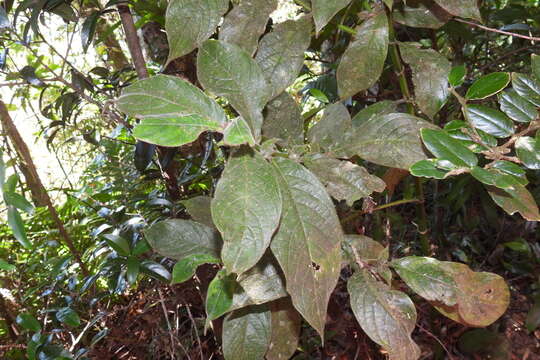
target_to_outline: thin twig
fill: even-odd
[[[204,360],[204,358],[202,350],[202,346],[196,323],[193,317],[188,304],[185,304],[185,307],[187,311],[189,317],[192,322],[194,328],[197,341],[199,348],[199,349],[201,360]]]
[[[453,360],[454,359],[450,352],[439,338],[429,331],[421,326],[420,324],[417,324],[418,328],[429,336],[436,340],[441,346],[449,357],[449,360]]]
[[[160,297],[160,302],[165,318],[167,325],[171,343],[171,349],[174,355],[174,352],[175,354],[174,347],[175,341],[172,333],[172,329],[168,316],[164,298],[160,288],[158,288],[158,293]],[[187,351],[180,341],[177,341],[178,344],[185,354],[189,360],[191,360],[191,358],[188,353]]]
[[[469,21],[458,18],[453,19],[459,22],[480,28],[484,30],[501,34],[525,39],[532,41],[540,41],[540,37],[536,37],[523,35],[515,33],[505,31],[492,28],[479,24]]]

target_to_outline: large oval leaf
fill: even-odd
[[[217,186],[212,204],[212,215],[214,223],[222,234],[224,241],[222,252],[222,259],[228,272],[240,274],[253,267],[264,254],[279,223],[282,203],[280,192],[273,168],[261,155],[248,149],[242,149],[231,156],[227,163],[221,179]]]
[[[523,186],[515,186],[511,188],[501,189],[495,187],[487,186],[488,192],[497,205],[504,209],[508,214],[512,215],[518,212],[524,218],[530,221],[540,221],[540,212],[535,200],[531,193]]]
[[[482,21],[481,15],[479,10],[478,5],[476,0],[450,0],[452,1],[444,0],[435,0],[436,3],[448,12],[453,15],[464,18],[469,18],[477,20]]]
[[[199,196],[184,200],[180,202],[185,206],[188,213],[195,221],[206,225],[210,227],[214,227],[214,226],[211,214],[211,204],[212,198],[208,196]]]
[[[207,40],[199,50],[197,66],[198,79],[205,88],[217,95],[225,97],[248,123],[256,140],[260,137],[262,122],[262,111],[269,97],[269,90],[261,68],[248,54],[236,45],[216,40]]]
[[[165,29],[167,33],[167,38],[169,42],[169,57],[167,63],[173,60],[189,53],[199,46],[213,34],[223,15],[229,9],[229,0],[171,0],[168,5],[165,20]]]
[[[404,4],[402,7],[395,6],[393,12],[393,20],[399,23],[407,26],[414,27],[437,29],[445,24],[444,20],[439,19],[435,13],[430,10],[427,6],[421,3],[414,3],[409,6]]]
[[[322,117],[316,124],[311,127],[307,133],[307,137],[310,143],[316,143],[325,149],[330,149],[340,142],[345,134],[351,131],[352,125],[351,117],[345,105],[341,103],[335,103],[326,108]]]
[[[363,126],[364,123],[373,117],[377,117],[397,112],[397,102],[388,100],[379,101],[368,106],[361,110],[356,114],[352,120],[353,127],[358,127]]]
[[[540,79],[536,79],[528,75],[517,73],[512,73],[512,85],[514,89],[519,95],[523,97],[536,106],[540,108]]]
[[[453,138],[446,132],[442,130],[424,129],[421,132],[422,140],[429,151],[439,159],[446,160],[459,167],[471,167],[477,165],[478,160],[475,154],[470,150],[459,140]]]
[[[409,64],[412,70],[412,78],[414,86],[415,100],[421,111],[431,118],[440,110],[445,103],[449,94],[448,85],[448,77],[451,70],[451,65],[449,61],[438,52],[432,49],[419,49],[420,44],[410,43],[400,43],[399,47],[404,61]]]
[[[501,110],[512,119],[518,122],[522,122],[526,123],[535,120],[538,116],[538,111],[536,106],[530,102],[525,98],[521,96],[513,89],[509,89],[501,94],[499,100]]]
[[[374,341],[388,351],[390,360],[417,360],[421,354],[420,349],[412,339],[411,334],[415,327],[417,316],[415,306],[409,297],[403,292],[391,290],[389,286],[377,281],[366,270],[362,269],[347,281],[347,285],[353,312],[364,332]]]
[[[331,293],[336,285],[340,270],[341,256],[341,243],[343,239],[343,233],[333,204],[324,187],[314,175],[301,165],[291,160],[283,158],[273,160],[283,198],[283,207],[281,223],[272,241],[271,249],[280,264],[286,279],[287,290],[291,296],[294,306],[311,325],[323,336],[328,302]]]
[[[239,5],[235,6],[226,16],[221,27],[219,35],[219,39],[231,44],[235,44],[242,48],[251,56],[257,48],[258,39],[263,33],[266,27],[270,14],[277,8],[278,0],[242,0]]]
[[[203,132],[209,130],[220,131],[227,121],[225,113],[217,103],[206,95],[199,89],[188,82],[177,77],[162,75],[158,75],[153,77],[139,81],[124,89],[117,101],[119,109],[129,115],[142,119],[140,124],[136,125],[134,132],[135,137],[146,142],[163,146],[178,146],[192,142]]]
[[[415,163],[419,161],[427,158],[420,137],[420,129],[425,128],[437,128],[434,125],[420,118],[404,113],[393,113],[381,116],[374,116],[354,129],[351,136],[345,138],[347,139],[335,149],[336,154],[345,154],[349,156],[357,155],[366,160],[384,166],[403,169],[407,169]]]
[[[512,120],[499,110],[487,107],[487,106],[475,104],[470,104],[462,109],[466,113],[469,120],[474,127],[496,137],[503,138],[511,136],[515,130]]]
[[[223,353],[226,360],[254,360],[263,359],[269,347],[271,334],[271,316],[267,306],[263,305],[252,306],[237,310],[228,315],[225,319],[223,325],[222,339]]]
[[[332,1],[324,0],[314,0],[311,2],[312,6],[313,15],[316,27],[316,32],[319,33],[322,28],[342,9],[349,4],[352,0],[336,0]]]
[[[155,251],[164,256],[180,260],[185,257],[197,254],[208,254],[218,258],[221,247],[221,240],[218,232],[214,229],[200,223],[188,220],[178,219],[169,219],[154,224],[147,229],[144,233],[148,242]]]
[[[499,92],[505,88],[510,81],[510,74],[503,72],[497,72],[488,74],[481,77],[474,82],[468,90],[465,97],[470,100],[483,99],[493,95]]]
[[[270,87],[270,97],[273,98],[280,94],[290,85],[294,82],[304,63],[304,53],[310,45],[312,24],[310,17],[304,17],[296,21],[289,20],[275,26],[273,31],[264,36],[260,43],[255,60],[260,66]]]
[[[232,275],[227,275],[225,271],[222,268],[216,275],[209,285],[206,297],[205,306],[207,315],[206,324],[208,325],[210,321],[214,320],[230,311],[233,303],[233,295],[236,290],[237,284],[234,280]]]
[[[388,22],[386,15],[384,11],[380,11],[379,13],[365,21],[356,31],[356,37],[350,44],[348,48],[343,55],[337,70],[337,78],[339,94],[342,99],[345,99],[371,87],[378,79],[382,72],[387,55],[389,39]]]
[[[32,248],[32,245],[28,239],[25,228],[23,220],[18,210],[13,206],[9,204],[8,209],[7,220],[10,227],[16,240],[24,247],[29,249]]]
[[[300,108],[294,98],[288,92],[284,92],[268,103],[264,120],[262,131],[263,135],[268,138],[276,138],[281,139],[280,144],[286,143],[295,144],[303,143],[304,139],[304,129],[302,116]]]
[[[515,144],[516,152],[518,157],[523,163],[527,168],[535,170],[540,170],[540,137],[535,138],[531,137],[523,136],[524,137],[519,137]]]

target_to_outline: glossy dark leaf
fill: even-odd
[[[474,104],[470,104],[463,109],[472,125],[476,128],[481,130],[488,134],[492,135],[499,138],[503,138],[511,136],[515,130],[512,120],[499,110],[482,105]]]
[[[501,110],[513,120],[519,122],[530,122],[534,120],[538,117],[538,111],[536,106],[530,102],[525,98],[521,96],[513,89],[509,89],[501,94],[499,101]]]
[[[449,94],[448,85],[448,79],[451,69],[451,65],[449,61],[438,52],[432,49],[419,49],[420,44],[410,43],[400,43],[399,47],[403,60],[408,63],[412,70],[412,78],[414,86],[415,96],[415,100],[421,111],[431,118],[440,110],[445,103]]]
[[[221,256],[227,272],[240,274],[254,266],[264,254],[270,243],[272,235],[279,224],[282,203],[280,191],[274,173],[273,167],[259,154],[247,149],[243,149],[230,156],[222,176],[217,186],[212,204],[212,217],[215,224],[223,236],[224,242]]]
[[[233,312],[226,317],[223,323],[222,342],[224,359],[228,360],[252,360],[263,359],[269,347],[271,335],[271,316],[267,306],[263,305],[247,307]]]
[[[267,106],[262,131],[263,136],[270,138],[274,138],[281,139],[280,144],[288,143],[293,144],[303,143],[304,139],[304,129],[302,115],[299,107],[295,99],[286,92],[284,92],[272,100]]]
[[[229,0],[209,0],[205,1],[195,0],[171,0],[168,5],[165,17],[165,28],[170,49],[167,64],[173,60],[188,54],[198,47],[214,33],[223,16],[229,7]]]
[[[495,169],[486,169],[476,166],[471,169],[471,175],[479,181],[487,185],[492,185],[504,189],[508,188],[512,188],[517,185],[518,186],[523,184],[515,176],[504,173]]]
[[[337,79],[340,98],[345,99],[371,87],[379,78],[382,72],[387,55],[389,38],[388,25],[388,21],[384,10],[366,20],[357,29],[357,35],[343,55],[337,70]]]
[[[184,282],[190,279],[194,275],[196,270],[200,265],[207,264],[216,264],[221,261],[217,258],[208,254],[194,254],[183,258],[175,264],[172,273],[172,278],[171,283],[175,284]]]
[[[36,70],[34,67],[30,66],[25,66],[19,72],[21,77],[30,84],[36,86],[41,87],[45,85],[45,84],[41,79],[40,80],[36,74]]]
[[[449,75],[449,82],[451,86],[456,87],[460,86],[464,81],[467,73],[467,69],[465,65],[459,65],[461,66],[457,66],[453,67]]]
[[[171,278],[170,272],[162,265],[152,261],[146,260],[141,262],[140,267],[140,271],[148,275],[153,278],[166,283],[170,282]]]
[[[508,214],[512,215],[518,213],[524,218],[530,221],[540,221],[540,213],[535,200],[531,193],[523,186],[514,186],[513,188],[501,189],[487,186],[488,192],[497,205],[504,209]]]
[[[430,152],[438,158],[444,160],[446,160],[459,167],[471,167],[477,165],[478,160],[475,154],[465,146],[462,142],[451,137],[445,131],[428,129],[422,129],[421,134],[423,142]]]
[[[25,329],[33,332],[37,332],[41,331],[41,326],[39,322],[37,321],[35,317],[28,313],[20,313],[16,318],[16,323]]]
[[[74,310],[69,307],[65,307],[58,310],[55,315],[57,320],[68,325],[72,327],[76,327],[80,325],[80,320],[79,316]]]
[[[516,152],[518,157],[523,163],[527,168],[535,170],[540,170],[540,142],[538,138],[523,136],[524,137],[519,137],[515,144]]]
[[[269,88],[261,68],[250,56],[238,46],[221,41],[207,40],[199,50],[197,66],[198,79],[206,89],[212,92],[216,95],[225,97],[247,122],[251,128],[254,138],[258,141],[260,137],[262,122],[262,111],[269,98]]]
[[[444,179],[448,171],[441,170],[437,165],[438,161],[435,159],[425,159],[427,160],[422,160],[412,165],[409,169],[412,175],[419,177],[433,178],[438,179]]]
[[[143,119],[141,123],[136,126],[134,130],[135,137],[146,142],[163,146],[178,146],[195,141],[201,133],[208,130],[222,131],[227,121],[225,113],[217,103],[206,95],[199,89],[181,78],[165,75],[158,75],[147,79],[139,81],[124,89],[117,101],[119,109],[129,115]]]
[[[81,35],[81,41],[84,53],[86,53],[88,49],[94,38],[96,30],[97,24],[99,20],[101,13],[100,11],[94,11],[85,19],[82,26]]]
[[[540,108],[540,79],[536,79],[528,75],[517,73],[512,73],[512,84],[513,88],[519,95],[523,97],[536,106]]]
[[[124,256],[128,256],[130,253],[130,246],[127,240],[124,238],[120,236],[112,234],[107,234],[103,236],[105,238],[108,245],[113,249],[120,255]]]
[[[270,98],[274,98],[283,92],[289,86],[294,82],[304,63],[304,53],[310,44],[312,24],[311,19],[306,16],[295,21],[289,20],[279,24],[274,27],[273,31],[267,34],[261,39],[255,60],[260,66],[269,85]]]
[[[251,57],[255,52],[257,48],[257,44],[260,36],[264,33],[270,14],[277,8],[278,0],[243,0],[230,11],[225,17],[219,33],[219,40],[236,45],[244,50]]]
[[[505,88],[510,81],[510,74],[503,72],[495,72],[483,76],[476,80],[471,86],[468,90],[465,97],[469,100],[483,99],[493,95],[499,92]]]
[[[221,269],[210,283],[207,291],[206,302],[207,323],[218,318],[229,311],[232,304],[236,283],[234,281],[231,275],[226,275],[225,271]]]
[[[190,255],[197,254],[206,254],[218,257],[222,246],[222,242],[218,232],[212,228],[202,224],[193,221],[180,219],[170,219],[158,222],[149,227],[144,233],[147,240],[154,250],[162,255],[179,260]]]
[[[284,298],[273,302],[268,305],[271,313],[271,336],[268,351],[265,356],[267,360],[285,360],[290,359],[295,352],[298,346],[301,327],[301,316],[295,309],[292,304],[290,298]]]
[[[20,214],[17,209],[13,206],[8,206],[8,210],[7,219],[9,225],[13,233],[13,235],[20,244],[24,247],[28,249],[32,248],[32,244],[28,240],[25,228],[24,223]]]
[[[140,261],[135,257],[129,257],[127,260],[126,278],[129,284],[132,284],[136,283],[140,268]]]
[[[156,147],[154,144],[150,144],[139,140],[136,144],[134,159],[135,166],[138,171],[143,172],[148,166],[151,163]]]
[[[538,81],[540,81],[540,55],[534,54],[532,54],[531,57],[531,62],[532,72]]]
[[[332,1],[322,0],[313,0],[311,3],[312,7],[313,15],[316,27],[316,32],[319,33],[322,29],[337,13],[351,2],[351,0],[336,0]]]
[[[341,252],[340,248],[343,238],[342,230],[333,204],[324,187],[315,176],[301,165],[291,160],[283,158],[275,158],[274,163],[283,199],[283,206],[281,222],[279,227],[272,240],[271,249],[280,264],[286,279],[287,290],[296,309],[302,314],[303,318],[323,336],[326,313],[329,297],[335,286],[339,275],[341,259]]]

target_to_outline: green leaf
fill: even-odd
[[[78,327],[80,324],[80,320],[79,316],[74,310],[69,307],[65,307],[60,309],[56,312],[56,319],[62,323],[64,323],[72,327]]]
[[[483,105],[472,104],[462,108],[463,110],[473,126],[489,134],[499,138],[503,138],[511,136],[515,130],[512,120],[500,111]]]
[[[495,72],[483,76],[476,80],[471,86],[468,90],[466,94],[466,99],[471,100],[483,99],[493,95],[499,92],[505,88],[510,81],[510,74],[505,72]]]
[[[435,0],[436,3],[452,15],[464,18],[469,18],[477,20],[481,22],[482,20],[480,12],[476,0],[454,0],[450,1],[444,0]]]
[[[477,327],[485,327],[497,320],[505,311],[509,303],[509,290],[503,278],[495,274],[483,272],[473,272],[467,265],[450,262],[442,262],[432,258],[411,256],[395,260],[391,263],[399,275],[413,291],[427,300],[433,302],[437,310],[452,319],[466,325]]]
[[[274,27],[273,31],[267,34],[261,39],[255,60],[259,64],[270,87],[270,98],[274,98],[285,90],[290,85],[294,82],[304,63],[304,53],[308,48],[311,38],[312,23],[309,17],[305,16],[295,21],[289,20],[279,24]]]
[[[412,165],[409,170],[410,170],[411,174],[417,177],[422,177],[440,179],[444,179],[448,171],[444,171],[438,168],[437,164],[439,160],[433,159],[425,159],[427,160],[422,160]]]
[[[291,296],[293,304],[307,322],[317,330],[319,334],[323,337],[328,300],[337,282],[340,270],[341,254],[340,248],[343,240],[343,233],[332,201],[323,186],[315,176],[301,165],[291,160],[283,158],[276,158],[274,163],[283,199],[283,206],[281,223],[272,241],[271,250],[276,257],[285,275],[287,290]]]
[[[81,35],[81,40],[84,54],[86,53],[94,38],[98,21],[100,20],[101,11],[94,11],[87,17],[85,19],[82,26]]]
[[[199,196],[184,200],[180,202],[185,206],[187,211],[192,218],[197,222],[201,223],[209,227],[213,228],[214,226],[211,214],[211,204],[212,198],[208,196]]]
[[[351,117],[346,107],[341,103],[335,103],[326,108],[322,117],[319,121],[308,130],[307,137],[310,143],[316,143],[326,149],[330,149],[343,139],[343,134],[347,133],[352,127]]]
[[[512,162],[501,160],[501,161],[494,162],[492,167],[497,169],[508,174],[513,175],[519,177],[525,176],[526,172],[526,171],[517,164]]]
[[[140,124],[136,125],[133,134],[136,138],[146,142],[163,146],[175,147],[195,141],[201,133],[208,130],[221,131],[227,121],[226,115],[220,106],[199,89],[181,78],[165,75],[158,75],[147,79],[141,80],[124,89],[117,101],[119,109],[129,115],[142,119]]]
[[[223,133],[224,134],[223,141],[224,144],[230,146],[238,146],[243,144],[247,144],[252,146],[255,145],[255,139],[254,139],[249,126],[245,120],[241,117],[237,117],[227,126]]]
[[[259,141],[262,123],[262,111],[269,98],[269,88],[261,68],[248,54],[236,45],[214,40],[205,41],[199,51],[197,66],[198,79],[205,88],[216,95],[225,97],[247,122],[251,128],[254,138]],[[250,0],[243,3],[251,4]]]
[[[221,263],[219,259],[211,255],[207,254],[194,254],[189,256],[182,259],[175,264],[172,273],[172,277],[171,284],[176,284],[184,282],[192,278],[195,273],[196,269],[201,265],[206,264],[216,264]]]
[[[6,173],[6,165],[3,159],[3,153],[4,152],[0,151],[0,193],[2,193],[6,179],[5,177]]]
[[[357,29],[357,36],[351,43],[343,55],[337,70],[337,78],[339,94],[341,99],[345,99],[369,88],[376,83],[382,73],[388,50],[389,37],[388,22],[386,15],[384,11],[380,11],[378,14],[366,20]],[[330,3],[326,0],[321,0],[326,3]]]
[[[219,40],[236,45],[243,49],[251,57],[256,51],[259,38],[264,32],[270,15],[277,8],[278,0],[243,0],[230,11],[225,17],[219,33]]]
[[[520,122],[528,123],[534,120],[538,117],[538,112],[537,107],[530,102],[525,98],[521,96],[513,89],[509,89],[501,94],[499,98],[500,107],[503,112],[515,121]]]
[[[180,219],[168,219],[154,224],[147,229],[144,233],[146,239],[155,251],[164,256],[179,260],[194,254],[207,254],[219,257],[222,242],[218,232],[212,228],[202,224],[193,221]]]
[[[153,261],[146,260],[141,262],[140,267],[140,271],[148,275],[153,278],[166,283],[169,283],[171,279],[171,275],[169,271],[162,265]]]
[[[461,65],[453,67],[449,75],[449,82],[452,87],[457,87],[463,84],[464,81],[467,73],[467,69],[465,65]]]
[[[104,237],[105,238],[108,245],[121,256],[127,256],[129,255],[131,251],[130,246],[127,240],[124,238],[120,236],[112,234],[105,234]]]
[[[393,20],[401,24],[412,27],[438,29],[446,23],[441,20],[425,5],[421,3],[415,3],[410,6],[404,5],[401,7],[395,7],[392,14]]]
[[[471,169],[471,175],[479,181],[487,185],[492,185],[503,189],[510,188],[516,185],[521,185],[520,181],[515,177],[515,176],[503,173],[495,169],[486,169],[476,166]]]
[[[171,0],[168,5],[165,17],[165,27],[170,49],[167,64],[173,60],[188,54],[198,47],[214,33],[223,16],[229,7],[229,0],[208,0],[204,1],[196,0]]]
[[[524,136],[523,137],[519,137],[515,144],[515,147],[518,158],[520,159],[527,168],[535,170],[540,170],[540,141],[536,138]]]
[[[22,78],[30,84],[34,86],[40,87],[45,86],[45,83],[37,76],[35,67],[30,66],[26,66],[21,69],[19,73],[21,77]]]
[[[369,196],[374,192],[383,192],[386,186],[385,182],[376,176],[370,174],[365,168],[348,161],[343,161],[320,154],[304,160],[304,162],[307,168],[315,174],[324,185],[331,196],[337,200],[346,200],[348,205],[352,206],[355,201]]]
[[[271,316],[267,306],[263,305],[247,307],[233,312],[226,317],[223,323],[222,339],[223,355],[226,360],[252,360],[263,359],[267,351],[270,344],[271,332]]]
[[[412,70],[412,78],[415,90],[415,100],[421,111],[431,118],[444,106],[449,95],[448,84],[448,79],[451,69],[451,65],[449,61],[438,52],[432,49],[428,49],[424,50],[419,48],[420,44],[410,43],[400,43],[399,48],[404,61],[409,64]]]
[[[531,62],[532,72],[533,74],[536,78],[536,80],[540,81],[540,55],[534,54],[532,54],[531,57]]]
[[[129,284],[134,284],[136,283],[140,268],[140,261],[135,257],[132,256],[127,259],[127,261],[126,278]]]
[[[420,118],[404,113],[392,113],[380,117],[375,116],[364,122],[360,126],[355,128],[350,137],[341,136],[345,139],[334,151],[337,155],[345,154],[350,157],[356,155],[368,161],[384,166],[396,168],[407,169],[415,163],[428,157],[425,154],[420,136],[420,129],[425,128],[437,128],[436,126]]]
[[[422,140],[429,151],[439,159],[446,160],[459,167],[472,167],[478,164],[478,160],[476,155],[458,140],[451,137],[445,131],[428,129],[422,129],[421,132]]]
[[[13,206],[8,206],[8,212],[7,219],[8,223],[13,233],[13,235],[20,244],[24,247],[28,249],[32,248],[32,244],[28,240],[23,220],[17,209]]]
[[[0,270],[2,270],[10,272],[16,270],[16,266],[9,263],[2,259],[0,259]]]
[[[244,148],[235,153],[229,158],[222,176],[217,186],[212,204],[212,216],[216,226],[223,236],[224,242],[221,257],[228,272],[240,274],[254,266],[264,254],[270,243],[273,233],[279,224],[282,202],[279,189],[272,166],[259,154]]]
[[[34,206],[27,200],[22,195],[12,192],[6,192],[3,194],[6,205],[10,205],[15,207],[22,211],[27,212],[25,213],[32,214],[34,211]]]
[[[25,329],[33,332],[36,333],[41,331],[41,326],[40,324],[35,317],[28,313],[20,313],[16,318],[16,323]]]
[[[316,27],[316,32],[319,33],[324,26],[342,9],[348,5],[352,0],[336,0],[332,1],[324,0],[312,0],[311,4],[312,6],[313,15]]]
[[[534,304],[529,310],[526,320],[525,324],[529,332],[534,332],[540,325],[540,302],[538,298],[537,298]]]
[[[233,300],[233,294],[235,290],[236,284],[231,275],[226,275],[225,270],[220,270],[215,277],[210,283],[207,291],[206,302],[207,323],[220,317],[229,311]]]
[[[383,100],[366,107],[357,113],[352,120],[352,127],[358,127],[363,126],[364,122],[368,122],[372,117],[378,117],[392,113],[397,112],[397,103],[393,101],[387,100]]]
[[[298,345],[301,327],[301,317],[292,304],[290,298],[284,298],[273,302],[268,305],[271,313],[271,334],[269,348],[265,356],[267,360],[283,360],[290,359],[296,351]]]
[[[296,144],[304,143],[304,131],[302,115],[299,107],[295,99],[288,92],[284,92],[268,103],[262,129],[263,136],[270,138],[276,138],[281,139],[280,144],[284,145],[283,140],[285,143]]]
[[[513,188],[503,189],[499,189],[495,187],[491,187],[487,186],[488,192],[497,205],[504,209],[508,214],[512,215],[517,212],[521,214],[522,217],[530,221],[540,221],[540,213],[534,198],[528,190],[523,186],[514,186]]]
[[[11,23],[5,10],[4,7],[0,7],[0,34],[1,34],[6,30],[11,28]]]
[[[515,91],[521,96],[538,107],[540,107],[540,79],[536,79],[530,76],[523,74],[516,73],[512,73],[512,85]]]
[[[411,334],[415,327],[417,316],[415,306],[409,297],[403,292],[392,290],[389,286],[375,280],[368,271],[362,269],[350,278],[347,284],[352,309],[355,316],[365,333],[375,342],[382,346],[389,354],[389,359],[415,360],[421,356],[421,350],[411,338]]]

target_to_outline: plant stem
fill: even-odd
[[[124,4],[117,6],[118,10],[126,37],[126,41],[134,64],[135,69],[138,75],[139,79],[143,79],[148,78],[148,74],[145,61],[140,44],[140,41],[134,24],[132,15],[130,10],[128,6]]]

